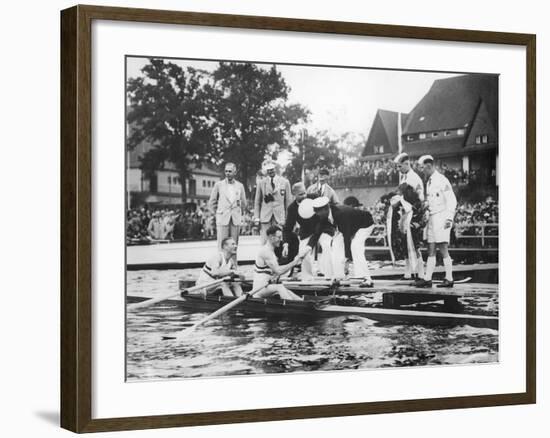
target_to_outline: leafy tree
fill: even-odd
[[[317,132],[312,135],[307,135],[301,144],[294,148],[294,156],[285,171],[286,176],[292,181],[300,181],[303,164],[307,172],[315,172],[322,167],[332,168],[337,167],[343,163],[343,154],[340,148],[340,143],[339,139],[332,138],[325,130],[321,132]],[[302,157],[303,152],[305,156],[305,161]]]
[[[223,97],[219,106],[218,121],[220,129],[219,161],[233,161],[238,165],[240,176],[249,191],[251,182],[267,155],[275,156],[280,149],[289,149],[293,141],[292,128],[299,123],[306,121],[309,114],[308,110],[297,104],[291,105],[287,103],[289,88],[281,74],[275,66],[266,69],[250,63],[221,62],[213,74],[216,81],[216,85]]]
[[[207,72],[189,67],[185,68],[170,62],[158,59],[150,59],[148,64],[142,69],[143,76],[128,80],[127,87],[129,136],[127,142],[127,148],[131,150],[144,141],[152,145],[142,158],[141,166],[146,174],[151,175],[155,170],[163,168],[169,163],[176,168],[182,188],[182,203],[187,202],[186,181],[189,177],[193,167],[210,160],[216,153],[215,146],[219,141],[219,131],[216,124],[217,109],[220,96],[213,83],[211,75]]]

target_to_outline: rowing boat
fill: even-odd
[[[414,309],[393,308],[330,304],[330,299],[311,296],[306,296],[304,301],[283,300],[275,297],[265,298],[249,298],[232,311],[282,315],[299,315],[303,317],[322,318],[346,315],[353,315],[379,322],[398,324],[447,325],[467,325],[486,328],[498,329],[498,316],[475,315],[462,313],[425,311]],[[181,296],[169,301],[191,311],[205,312],[212,312],[228,304],[237,298],[213,294],[206,295],[182,291]],[[133,301],[141,299],[132,296]]]

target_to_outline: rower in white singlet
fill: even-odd
[[[269,284],[270,280],[282,275],[290,270],[295,266],[301,264],[302,260],[311,249],[310,247],[298,254],[292,262],[286,265],[279,266],[274,250],[281,245],[282,239],[282,231],[280,227],[276,226],[271,226],[266,231],[266,243],[261,248],[255,261],[253,281],[253,291],[263,286],[267,286],[263,290],[253,295],[256,297],[267,297],[277,294],[281,299],[292,300],[302,300],[302,298],[286,288],[283,284]]]
[[[221,251],[208,260],[203,267],[196,282],[196,285],[210,283],[216,279],[231,275],[238,275],[242,277],[238,272],[238,266],[235,259],[237,251],[237,245],[234,239],[230,237],[225,237],[221,243]],[[231,283],[225,282],[204,290],[207,294],[221,288],[223,295],[232,297],[242,295],[242,289],[240,283],[234,282]]]

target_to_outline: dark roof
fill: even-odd
[[[399,133],[397,128],[398,112],[380,109],[378,109],[372,125],[369,134],[363,153],[364,156],[372,154],[373,147],[372,142],[379,141],[379,138],[374,139],[380,135],[376,131],[376,126],[378,122],[381,126],[386,135],[390,149],[389,153],[395,153],[399,150],[398,141],[398,135]],[[403,127],[407,118],[407,114],[401,114],[401,126]]]
[[[483,99],[494,127],[498,126],[498,76],[485,74],[469,74],[434,81],[429,91],[411,111],[403,129],[403,134],[437,131],[447,129],[468,127],[472,122],[481,101]]]
[[[398,146],[398,132],[397,125],[398,113],[396,112],[379,109],[378,114],[386,132],[391,149],[393,151],[397,150]]]

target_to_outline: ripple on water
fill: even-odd
[[[467,326],[447,327],[428,327],[417,325],[382,324],[358,316],[344,316],[322,319],[306,319],[242,313],[228,314],[207,324],[182,341],[161,341],[163,335],[176,333],[202,319],[207,313],[190,313],[169,302],[165,302],[142,311],[127,313],[127,380],[212,377],[217,376],[359,369],[450,364],[472,364],[498,362],[498,331]],[[183,271],[128,271],[127,290],[128,295],[152,296],[177,291],[177,283]],[[498,311],[498,300],[475,297],[463,300],[465,307],[483,312]],[[380,297],[358,297],[361,306],[371,304]]]

